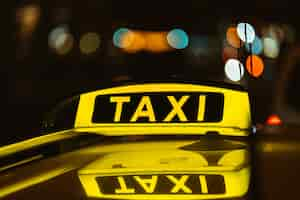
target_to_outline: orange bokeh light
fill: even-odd
[[[240,48],[242,44],[238,36],[237,31],[235,27],[230,27],[227,29],[226,36],[227,41],[232,47],[236,48]]]
[[[264,69],[264,63],[263,61],[259,56],[255,55],[251,55],[247,57],[246,62],[246,66],[248,73],[254,77],[258,77],[263,73]],[[252,63],[252,67],[251,65]]]
[[[34,4],[30,5],[27,5],[23,7],[17,9],[16,14],[16,19],[19,24],[20,22],[20,33],[21,37],[23,37],[30,36],[30,35],[36,28],[36,27],[40,20],[41,10],[39,6]]]
[[[157,52],[157,53],[169,50],[171,50],[171,48],[168,44],[167,37],[167,32],[145,32],[146,46],[145,48],[149,51],[153,52]]]
[[[127,52],[130,53],[135,53],[139,51],[144,50],[154,53],[158,53],[168,51],[173,49],[168,45],[167,38],[167,32],[154,32],[142,31],[130,30],[121,37],[121,41],[120,41],[122,49]]]

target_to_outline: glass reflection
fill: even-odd
[[[88,197],[93,198],[106,198],[147,199],[217,199],[230,198],[249,199],[249,192],[251,170],[249,145],[244,142],[225,139],[209,138],[204,138],[199,140],[179,141],[167,141],[135,143],[122,144],[128,151],[115,151],[106,155],[84,167],[78,172],[80,180]],[[117,146],[118,149],[123,147]]]

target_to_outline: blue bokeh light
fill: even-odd
[[[248,44],[245,44],[245,47],[248,52],[253,54],[258,55],[262,53],[263,49],[263,44],[261,39],[257,36],[256,36],[252,44],[251,43],[252,51],[251,53],[250,44],[246,43]]]
[[[130,30],[126,28],[120,28],[114,32],[113,39],[113,43],[116,47],[123,48],[122,43],[122,38],[123,38],[125,34],[127,34]]]
[[[189,43],[189,38],[186,32],[181,29],[173,29],[167,34],[167,38],[168,44],[172,47],[176,49],[183,49],[187,47]]]

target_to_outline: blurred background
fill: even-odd
[[[84,92],[116,85],[140,82],[168,80],[173,81],[212,81],[222,85],[230,84],[249,90],[254,124],[263,124],[272,115],[271,122],[280,120],[275,114],[278,96],[287,95],[279,93],[288,87],[289,102],[295,109],[299,109],[297,89],[297,71],[293,72],[289,66],[296,66],[299,53],[297,49],[300,25],[298,12],[291,3],[275,2],[270,0],[225,2],[213,1],[145,1],[89,0],[81,1],[59,0],[44,1],[34,0],[24,0],[8,6],[9,15],[4,18],[9,22],[2,27],[8,36],[4,43],[8,44],[7,51],[8,65],[2,67],[3,84],[6,88],[4,97],[3,118],[4,131],[0,134],[0,144],[3,145],[40,134],[41,121],[44,116],[55,104],[64,99]],[[238,23],[249,23],[254,27],[255,37],[251,44],[242,41],[238,35],[237,27]],[[242,68],[225,68],[229,60],[239,61]],[[293,83],[283,87],[282,83],[290,79],[285,74],[294,74]]]

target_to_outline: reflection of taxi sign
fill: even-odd
[[[168,195],[176,194],[225,194],[225,185],[223,176],[219,175],[192,174],[160,174],[158,175],[135,175],[115,176],[111,176],[97,177],[96,180],[100,188],[102,193],[106,195],[110,194],[112,195],[116,194],[120,195],[131,194],[170,194]]]
[[[88,197],[111,199],[215,199],[245,196],[249,188],[250,178],[249,153],[246,145],[235,143],[230,141],[226,143],[233,147],[212,151],[207,141],[203,141],[202,143],[206,145],[206,150],[201,150],[201,141],[184,142],[174,141],[172,142],[178,146],[177,148],[168,146],[168,142],[149,143],[145,142],[139,146],[132,146],[130,147],[140,151],[128,151],[128,147],[133,144],[122,144],[127,147],[127,151],[121,152],[108,153],[104,156],[90,163],[78,171],[78,175]],[[115,147],[111,146],[120,150],[121,146]],[[152,148],[146,148],[151,145]],[[221,143],[214,143],[216,145]]]
[[[75,122],[75,128],[79,131],[89,131],[98,132],[105,135],[154,134],[204,134],[208,132],[217,132],[224,135],[232,135],[241,136],[248,135],[248,131],[251,125],[249,100],[247,92],[243,91],[208,86],[188,84],[145,84],[124,86],[100,90],[93,92],[81,94]]]

